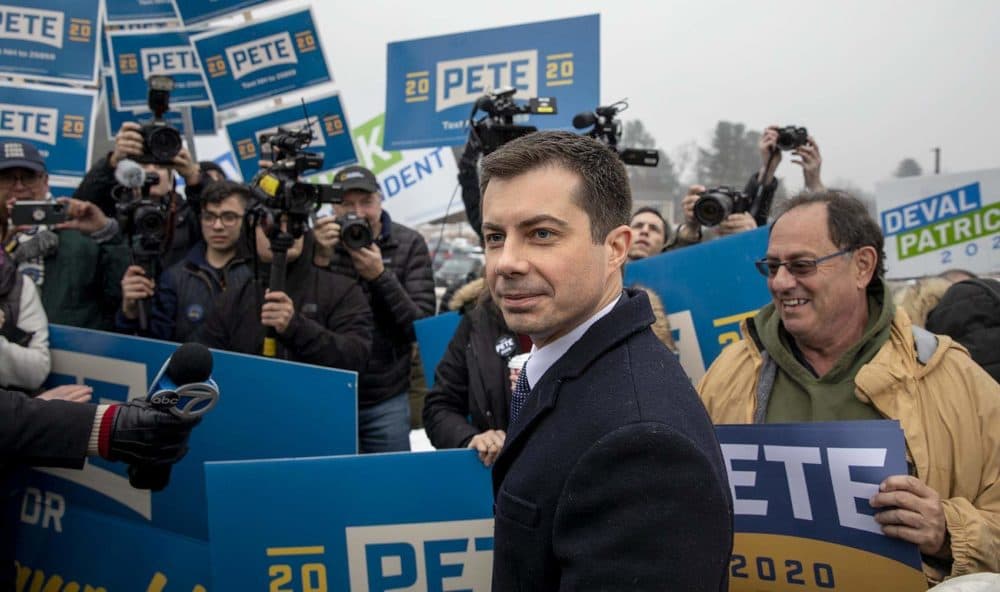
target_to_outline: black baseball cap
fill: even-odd
[[[46,173],[45,161],[36,147],[31,144],[26,142],[10,141],[0,142],[0,170],[4,170],[14,168],[26,168],[41,173]]]
[[[346,167],[335,174],[332,185],[336,188],[344,192],[355,190],[363,191],[369,193],[374,193],[380,190],[378,182],[375,176],[369,169],[356,165]]]

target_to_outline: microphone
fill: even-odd
[[[146,177],[145,171],[141,165],[130,159],[123,159],[117,165],[114,175],[119,184],[128,188],[139,188],[144,185]]]
[[[185,343],[178,347],[161,368],[148,391],[147,400],[154,408],[171,413],[180,418],[198,418],[214,407],[219,397],[219,387],[211,377],[213,362],[211,352],[203,345],[196,343]],[[130,465],[128,469],[129,481],[134,488],[159,491],[165,488],[169,481],[171,465]]]
[[[577,129],[582,129],[593,126],[597,123],[597,118],[595,114],[591,112],[582,112],[575,115],[572,120],[572,125]]]

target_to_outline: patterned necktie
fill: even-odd
[[[520,371],[518,379],[512,392],[510,414],[510,420],[509,425],[513,426],[517,421],[520,411],[527,399],[530,389],[528,382],[526,371],[526,367],[527,361]]]

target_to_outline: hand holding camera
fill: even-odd
[[[142,266],[136,265],[129,265],[121,281],[122,295],[122,313],[127,319],[135,320],[139,315],[139,301],[151,298],[155,291],[155,281],[147,276]]]
[[[790,161],[802,167],[804,180],[806,189],[812,192],[822,191],[825,189],[820,176],[822,160],[818,146],[813,138],[808,136],[806,143],[794,149],[793,154],[799,158]]]

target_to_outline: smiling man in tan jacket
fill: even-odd
[[[697,387],[714,423],[775,423],[869,419],[898,419],[905,434],[910,474],[887,477],[870,503],[881,511],[875,516],[886,535],[915,543],[922,554],[925,573],[932,582],[969,573],[1000,571],[1000,386],[953,341],[912,326],[905,312],[895,309],[883,280],[883,235],[860,201],[841,192],[829,191],[794,198],[772,225],[766,256],[756,266],[766,277],[773,301],[742,326],[744,339],[724,350]]]

